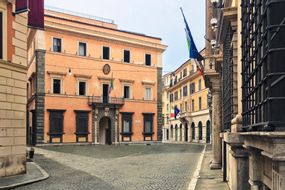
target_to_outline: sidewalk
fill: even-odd
[[[207,145],[207,146],[202,164],[202,165],[199,176],[196,186],[195,190],[203,190],[207,189],[212,190],[229,190],[227,183],[223,182],[223,179],[222,170],[210,170],[209,166],[212,158],[212,149],[211,145]]]
[[[46,171],[45,171],[39,166],[36,163],[32,162],[27,162],[27,173],[25,174],[15,176],[0,178],[0,190],[9,189],[24,185],[25,185],[36,182],[41,181],[48,178],[49,176]]]

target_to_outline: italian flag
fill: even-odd
[[[170,118],[174,118],[175,116],[174,111],[174,107],[173,106],[171,107]]]
[[[112,75],[109,86],[108,92],[110,95],[111,91],[114,89],[114,85],[113,72]]]

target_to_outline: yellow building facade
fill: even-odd
[[[211,125],[208,106],[208,90],[205,86],[204,79],[203,77],[197,69],[195,61],[188,60],[183,64],[175,71],[171,73],[166,74],[163,78],[164,83],[163,94],[163,113],[164,119],[163,134],[163,138],[164,142],[186,142],[207,143],[211,143]],[[175,118],[174,113],[174,108],[176,107],[181,111]]]
[[[25,173],[26,169],[26,131],[25,127],[26,121],[26,82],[27,60],[27,11],[19,14],[14,14],[15,10],[15,5],[14,1],[1,0],[0,3],[0,177]]]

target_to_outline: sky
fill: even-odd
[[[163,53],[163,72],[164,74],[175,70],[189,58],[186,40],[185,30],[184,32],[185,25],[179,8],[182,7],[196,44],[198,50],[203,49],[205,44],[204,38],[205,34],[205,0],[45,0],[45,5],[51,6],[78,12],[111,19],[117,24],[119,29],[135,32],[162,38],[162,43],[168,46],[167,50]]]

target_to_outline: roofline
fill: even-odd
[[[181,65],[174,71],[171,73],[174,73],[180,69],[182,67],[189,61],[191,61],[190,57],[189,59],[186,60],[188,61],[186,61]],[[199,51],[199,53],[203,52],[206,48],[204,47],[203,49]]]
[[[44,15],[45,17],[49,17],[63,20],[72,22],[80,24],[88,25],[89,26],[93,26],[101,28],[110,30],[115,31],[126,33],[130,34],[144,37],[149,38],[160,40],[162,40],[161,38],[157,37],[150,36],[143,34],[141,34],[129,31],[117,29],[111,28],[106,27],[97,25],[96,24],[92,24],[80,21],[77,21],[65,18],[62,18],[58,16],[50,15],[45,13]],[[83,17],[81,17],[76,15],[72,15],[72,16],[76,16],[81,18],[85,18]],[[49,11],[53,11],[53,10],[47,10]],[[63,13],[64,14],[68,15],[69,14]],[[62,12],[57,12],[59,13],[60,13]],[[56,12],[58,11],[54,11],[55,12]],[[71,15],[70,13],[69,15]]]

